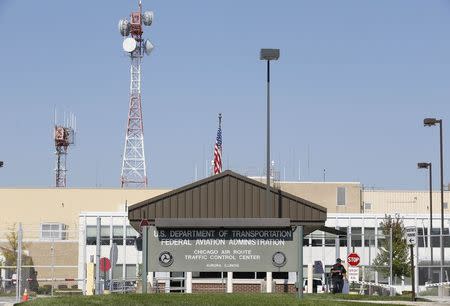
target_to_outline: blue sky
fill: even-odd
[[[431,161],[438,168],[438,129],[422,127],[423,117],[438,117],[444,119],[444,136],[450,135],[450,1],[391,0],[291,1],[144,1],[144,8],[155,11],[154,24],[144,32],[156,48],[143,64],[143,108],[149,183],[151,187],[178,187],[193,180],[196,166],[199,179],[205,175],[205,162],[212,157],[217,125],[217,113],[223,112],[224,166],[245,174],[259,174],[265,166],[265,66],[258,57],[260,47],[281,48],[281,59],[272,65],[272,157],[283,179],[291,180],[322,181],[324,168],[327,181],[361,181],[364,185],[388,188],[427,188],[427,173],[416,169],[417,161]],[[0,0],[0,26],[4,33],[0,51],[0,160],[5,160],[5,167],[0,170],[0,186],[45,187],[54,185],[54,150],[52,138],[53,110],[75,112],[78,123],[77,142],[68,155],[68,185],[72,187],[118,187],[128,105],[129,61],[121,49],[122,39],[117,30],[117,22],[136,8],[137,1],[22,1]],[[450,181],[450,161],[445,154],[446,183]],[[449,138],[445,137],[445,150],[450,153]],[[438,171],[434,180],[438,188]]]

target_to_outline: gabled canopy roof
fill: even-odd
[[[270,210],[266,210],[266,185],[228,170],[219,174],[204,179],[130,206],[128,216],[132,226],[137,230],[141,220],[146,219],[152,224],[159,219],[185,220],[189,219],[228,220],[243,220],[243,218],[283,218],[288,221],[288,225],[308,225],[316,228],[324,225],[326,218],[326,208],[275,188],[271,188]]]

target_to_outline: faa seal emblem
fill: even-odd
[[[159,262],[161,266],[165,267],[169,267],[173,262],[173,257],[171,253],[167,251],[164,251],[160,253],[159,258]]]
[[[284,253],[282,252],[277,252],[273,254],[272,261],[273,265],[277,267],[281,267],[285,265],[287,261],[287,259]]]

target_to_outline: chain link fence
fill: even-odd
[[[36,295],[84,294],[78,283],[83,280],[78,279],[78,245],[80,233],[78,229],[70,230],[64,228],[59,224],[50,224],[42,225],[40,229],[23,227],[19,224],[12,226],[8,231],[0,231],[0,292],[5,295],[15,295],[18,302],[26,289],[29,294]]]

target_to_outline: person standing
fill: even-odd
[[[342,291],[344,283],[344,277],[346,273],[346,269],[345,268],[341,263],[342,262],[340,258],[336,258],[336,263],[332,266],[331,271],[331,275],[333,287],[333,293],[342,293]]]

